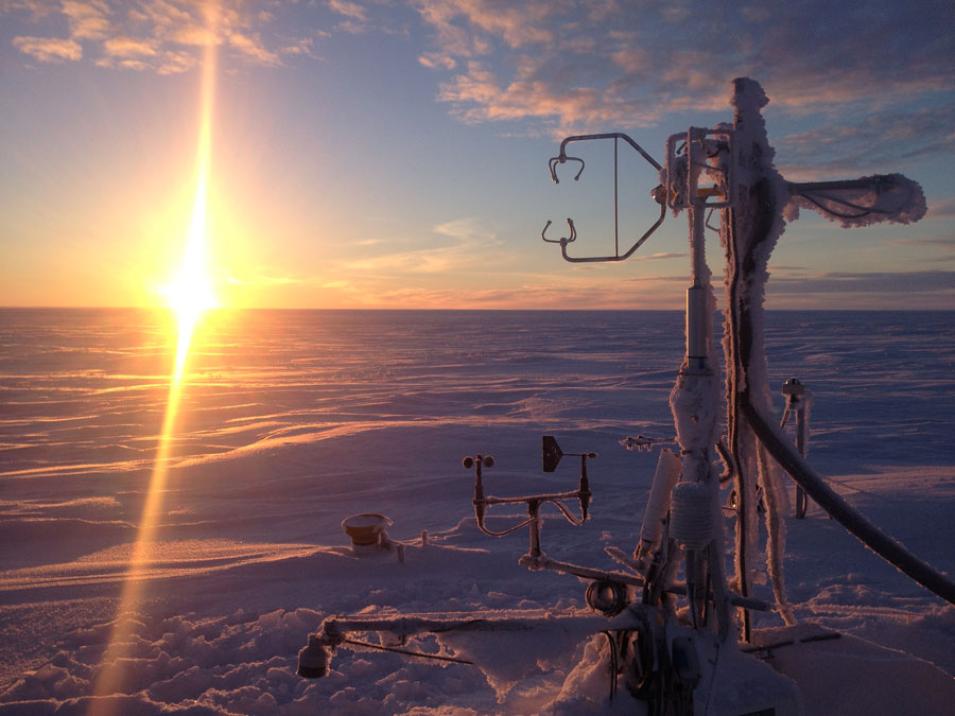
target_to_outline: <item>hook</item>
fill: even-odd
[[[541,233],[541,237],[545,242],[554,243],[558,243],[562,245],[565,245],[576,240],[576,231],[574,223],[572,219],[568,217],[567,221],[570,231],[570,237],[562,237],[559,239],[550,239],[546,238],[546,232],[552,223],[551,219],[547,221]]]
[[[574,178],[575,181],[579,180],[580,175],[581,176],[585,166],[584,160],[576,157],[570,157],[562,153],[560,155],[551,158],[548,163],[552,180],[556,183],[559,183],[559,179],[557,175],[557,167],[558,163],[562,164],[571,161],[579,162],[581,166]]]

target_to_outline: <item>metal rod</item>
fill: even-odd
[[[614,244],[615,248],[614,252],[615,256],[619,256],[619,232],[618,209],[618,138],[614,136],[614,176],[613,199],[614,221]]]
[[[800,455],[804,458],[806,457],[806,447],[808,427],[808,422],[806,418],[806,408],[804,400],[799,399],[796,410],[796,433],[797,449]],[[808,507],[807,496],[804,489],[801,485],[797,484],[796,489],[796,518],[801,519],[805,518]]]
[[[604,262],[621,261],[628,259],[649,237],[664,221],[666,214],[666,204],[661,204],[660,209],[660,215],[656,221],[624,254],[616,256],[594,257],[576,257],[570,256],[567,252],[567,246],[571,240],[560,241],[563,259],[573,263]]]
[[[359,640],[347,639],[343,639],[342,642],[344,644],[377,650],[396,653],[413,657],[468,665],[474,665],[473,661],[459,658],[427,653],[396,647],[389,647]]]
[[[629,136],[623,133],[617,132],[604,133],[585,135],[575,135],[567,137],[561,142],[560,146],[559,155],[566,159],[566,146],[572,142],[616,138],[622,139],[632,146],[636,151],[658,171],[662,168],[660,164]]]
[[[535,630],[564,630],[570,628],[585,634],[618,628],[636,628],[640,624],[629,609],[612,620],[596,615],[556,615],[536,610],[532,612],[513,612],[507,617],[501,617],[499,612],[483,612],[416,614],[404,614],[392,617],[375,615],[349,615],[328,617],[319,628],[318,637],[325,637],[326,643],[341,643],[344,633],[359,631],[392,633],[400,636],[421,633],[474,632],[478,631],[519,632]]]
[[[520,564],[534,570],[548,570],[594,580],[608,580],[639,587],[647,583],[642,577],[617,571],[601,570],[560,561],[542,555],[533,559],[527,556],[521,558]],[[734,606],[761,611],[771,611],[770,605],[761,600],[740,595],[726,591],[724,593],[727,601]],[[670,584],[662,588],[663,592],[682,596],[687,594],[687,586],[679,584]]]

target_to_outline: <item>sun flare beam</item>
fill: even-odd
[[[88,716],[119,716],[124,710],[121,695],[128,692],[128,677],[124,667],[134,656],[134,613],[145,596],[144,589],[157,556],[156,540],[166,494],[169,463],[172,456],[176,424],[183,392],[190,349],[198,326],[205,312],[219,305],[209,274],[207,252],[207,206],[212,147],[212,127],[217,58],[216,41],[210,39],[205,49],[202,69],[198,144],[197,148],[195,196],[182,259],[175,277],[161,290],[176,320],[176,346],[162,426],[136,538],[132,548],[109,640],[95,678],[94,697],[89,701]],[[204,7],[211,39],[216,37],[218,8],[213,3]]]

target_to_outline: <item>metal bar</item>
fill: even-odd
[[[320,627],[319,635],[326,635],[329,641],[340,641],[344,633],[358,631],[388,632],[398,635],[409,635],[417,633],[431,633],[491,631],[505,632],[575,628],[586,634],[617,628],[637,628],[639,624],[634,615],[626,611],[612,620],[596,615],[555,615],[537,611],[523,614],[518,613],[508,617],[501,617],[499,613],[492,612],[412,614],[391,617],[351,615],[327,618]]]
[[[796,193],[837,190],[844,189],[870,189],[891,184],[883,174],[878,176],[864,179],[823,181],[811,182],[786,182],[788,188],[791,192]]]
[[[659,171],[662,168],[660,164],[629,136],[623,133],[617,132],[585,135],[575,135],[567,137],[561,142],[559,153],[561,157],[566,157],[566,146],[572,142],[616,138],[622,139],[632,146],[641,156]]]
[[[567,252],[567,245],[571,242],[567,241],[560,242],[563,259],[573,263],[606,262],[622,261],[628,259],[649,237],[663,222],[665,218],[667,208],[665,204],[661,204],[660,215],[657,220],[624,254],[616,256],[578,257],[570,256]]]
[[[358,640],[348,639],[343,639],[342,642],[344,644],[377,650],[396,653],[413,657],[468,665],[474,665],[474,662],[469,660],[441,655],[434,654],[430,654],[398,647],[388,647]]]
[[[575,499],[579,497],[579,490],[556,493],[548,493],[536,495],[505,497],[500,497],[489,495],[483,499],[485,505],[514,504],[526,503],[530,501],[538,501],[540,502],[553,501],[564,499]]]
[[[634,586],[642,586],[646,583],[642,577],[621,572],[596,569],[552,559],[543,555],[535,558],[523,557],[519,563],[533,570],[543,569],[571,575],[587,579],[599,580],[604,579]],[[727,591],[726,598],[729,603],[734,606],[761,611],[771,611],[770,605],[761,600],[743,596]],[[662,590],[667,593],[681,595],[687,595],[687,586],[678,584],[670,584]]]
[[[619,254],[619,231],[618,208],[618,138],[614,136],[614,175],[613,198],[614,220],[614,236],[615,256]]]
[[[804,458],[806,457],[806,440],[808,427],[806,417],[806,411],[804,401],[800,399],[796,411],[796,439],[797,449],[800,455]],[[807,496],[802,486],[797,483],[796,490],[796,519],[804,519],[807,513],[808,505]]]

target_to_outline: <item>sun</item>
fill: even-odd
[[[205,312],[220,305],[214,289],[207,262],[206,250],[207,240],[206,200],[207,194],[207,171],[201,165],[192,216],[182,260],[177,271],[171,280],[160,289],[168,306],[176,316],[178,334],[174,380],[181,379],[192,338],[197,325]]]
[[[180,334],[190,333],[204,312],[220,305],[208,267],[206,252],[206,200],[205,181],[200,181],[183,257],[175,274],[169,282],[161,288],[166,304],[176,315]]]

